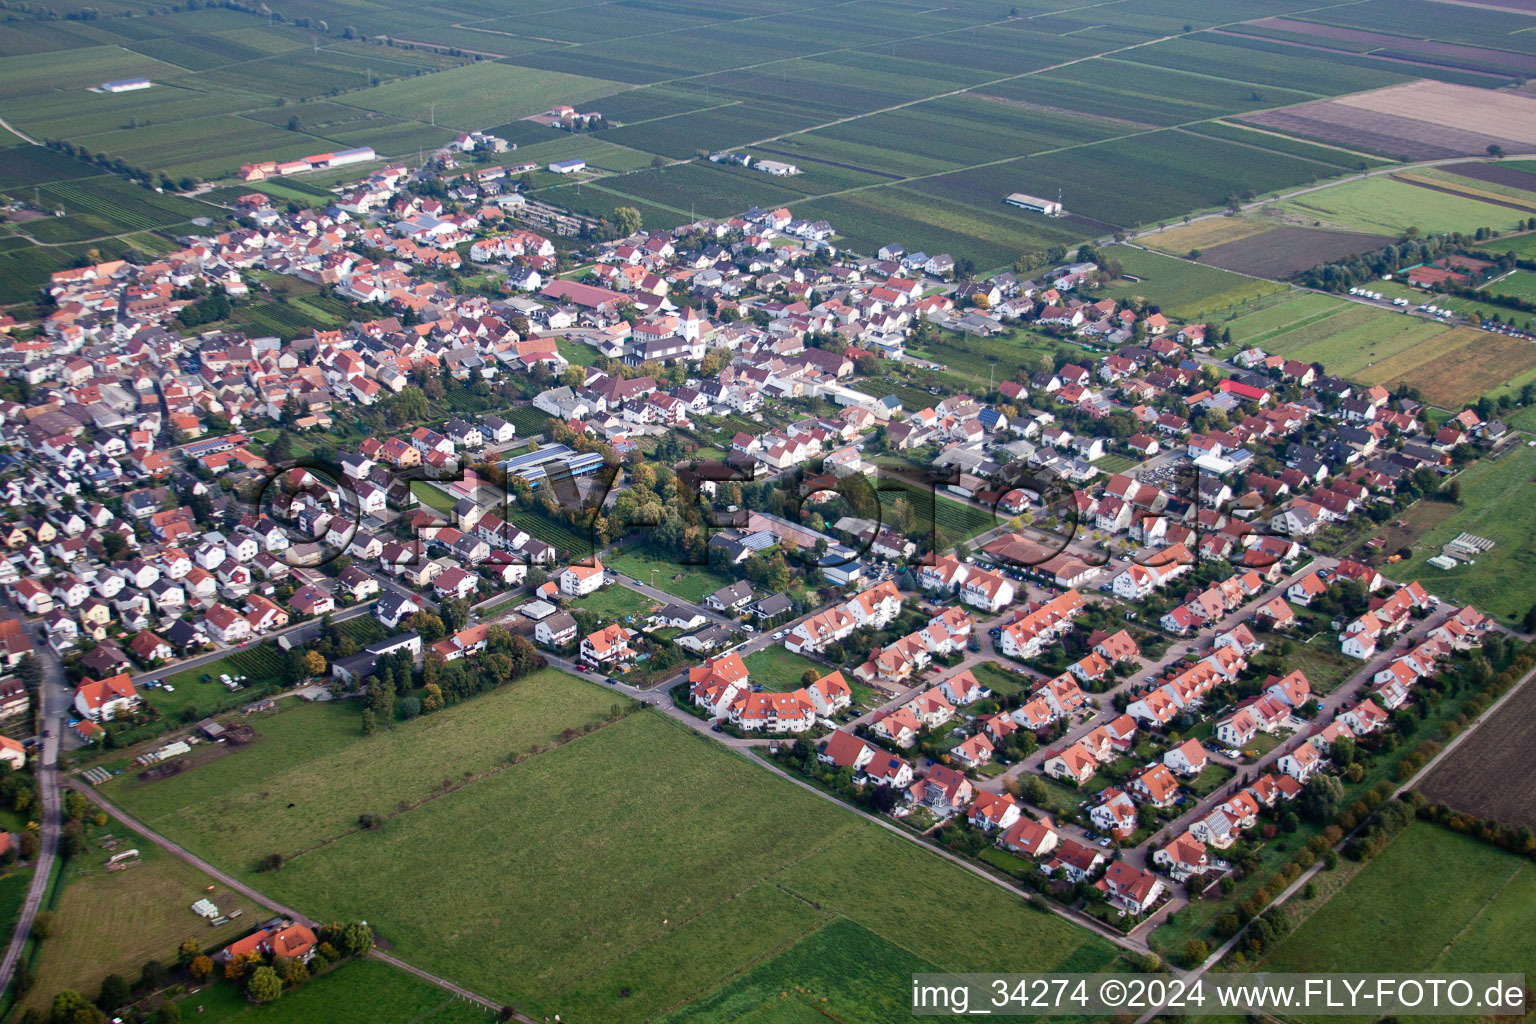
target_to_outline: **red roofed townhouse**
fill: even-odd
[[[737,653],[733,652],[719,657],[706,659],[703,665],[689,669],[690,697],[695,704],[706,709],[713,715],[723,715],[738,696],[748,691],[750,687],[748,671]]]
[[[1189,776],[1198,776],[1208,764],[1209,759],[1206,751],[1197,739],[1189,739],[1163,754],[1163,764],[1178,775]]]
[[[1182,883],[1209,870],[1212,866],[1205,844],[1187,832],[1153,853],[1153,864],[1168,872],[1173,881]]]
[[[904,749],[913,745],[924,726],[908,708],[902,707],[892,712],[881,715],[873,720],[871,730],[878,736]]]
[[[99,680],[85,679],[76,690],[74,702],[75,709],[85,718],[93,722],[108,721],[135,708],[140,700],[130,676],[124,673]]]
[[[1151,908],[1161,896],[1166,888],[1162,880],[1151,873],[1122,861],[1115,861],[1109,865],[1103,878],[1094,884],[1114,903],[1133,913],[1141,914]]]
[[[953,759],[968,769],[974,769],[990,762],[994,752],[994,746],[985,734],[979,733],[970,737],[953,747],[950,752]]]
[[[1097,761],[1081,743],[1075,743],[1063,750],[1048,756],[1042,766],[1046,774],[1058,779],[1080,785],[1088,781],[1097,771],[1099,766]]]
[[[907,798],[915,804],[926,807],[941,818],[963,811],[971,802],[975,794],[974,786],[967,778],[954,770],[937,764],[929,775],[913,784],[907,791]]]
[[[1129,839],[1136,830],[1138,822],[1138,811],[1134,800],[1120,788],[1110,787],[1101,792],[1101,802],[1089,811],[1090,820],[1098,829],[1112,834],[1117,838],[1122,840]]]
[[[42,615],[52,611],[54,607],[54,600],[49,591],[31,578],[23,578],[11,585],[11,593],[18,605],[30,615]]]
[[[785,693],[763,692],[749,692],[738,697],[729,709],[729,719],[745,731],[788,732],[797,733],[809,730],[815,723],[816,711],[804,689]]]
[[[332,596],[315,586],[307,584],[294,591],[289,600],[289,606],[296,613],[301,615],[320,616],[334,611],[335,605]]]
[[[1053,827],[1049,818],[1034,820],[1020,818],[1012,827],[1008,828],[999,840],[999,844],[1005,849],[1021,857],[1032,858],[1048,855],[1055,849],[1059,841],[1059,836]]]
[[[1322,767],[1323,759],[1314,746],[1308,743],[1301,743],[1296,748],[1279,759],[1277,766],[1284,774],[1304,783],[1309,779]]]
[[[1007,830],[1021,817],[1021,809],[1017,800],[1009,794],[983,791],[977,793],[969,811],[968,820],[971,825],[984,831]]]
[[[806,694],[819,716],[828,717],[850,706],[852,699],[851,687],[840,671],[834,671],[816,680],[805,689]],[[738,657],[733,653],[729,657]]]
[[[912,783],[914,777],[911,765],[905,760],[845,731],[837,731],[830,736],[817,756],[822,762],[852,769],[856,780],[862,776],[878,785],[904,789]]]
[[[1127,788],[1131,794],[1144,802],[1160,808],[1170,806],[1178,797],[1179,783],[1166,764],[1157,763],[1145,769],[1130,779]]]
[[[577,597],[585,596],[595,592],[603,586],[605,569],[599,560],[592,558],[590,564],[579,563],[568,566],[559,577],[560,591],[565,594]]]

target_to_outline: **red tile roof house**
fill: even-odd
[[[140,700],[130,677],[125,673],[99,680],[85,679],[76,690],[74,704],[77,711],[85,718],[93,722],[108,721],[136,707]]]
[[[629,641],[636,633],[614,623],[583,638],[580,653],[581,660],[591,666],[613,662],[617,663],[632,659],[638,654],[629,647]]]
[[[215,954],[215,959],[225,963],[241,955],[255,954],[282,956],[307,962],[312,956],[317,940],[313,932],[304,924],[286,924],[262,929],[231,944]]]
[[[1094,884],[1114,903],[1134,913],[1143,913],[1154,905],[1166,889],[1163,881],[1151,873],[1122,861],[1117,861],[1110,864],[1103,878]]]

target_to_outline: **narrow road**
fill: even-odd
[[[295,909],[282,905],[224,872],[150,829],[141,822],[104,799],[97,791],[73,779],[68,784],[83,793],[110,815],[173,855],[256,903],[292,920],[314,928],[317,922]],[[375,949],[366,954],[432,983],[460,997],[499,1012],[503,1005],[450,981],[411,965],[388,953]],[[516,1013],[515,1018],[528,1024],[539,1024],[531,1018]]]
[[[0,991],[4,990],[10,983],[37,914],[46,895],[56,856],[61,828],[61,804],[57,761],[65,714],[69,707],[69,692],[61,663],[50,647],[41,642],[41,630],[34,625],[28,627],[45,674],[34,697],[42,703],[42,752],[37,768],[37,780],[43,811],[40,826],[38,854],[33,862],[33,877],[3,960],[0,964]]]
[[[168,852],[251,900],[297,922],[313,927],[317,922],[298,911],[280,904],[224,872],[150,829],[144,824],[106,800],[100,793],[78,779],[71,778],[66,784],[82,793],[107,813],[141,834]]]

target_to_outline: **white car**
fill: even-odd
[[[743,625],[742,628],[744,632],[751,634],[756,632],[756,628],[751,625]]]
[[[786,635],[786,631],[780,630],[773,634],[773,639],[777,640],[782,639]],[[1531,442],[1532,444],[1536,444],[1536,442]]]
[[[163,689],[167,692],[175,692],[175,687],[172,685],[167,683],[163,685]]]

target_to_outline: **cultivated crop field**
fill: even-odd
[[[1536,774],[1529,771],[1528,752],[1536,747],[1536,687],[1526,685],[1450,754],[1429,775],[1419,787],[1429,800],[1443,802],[1459,811],[1508,824],[1523,824],[1536,829]]]
[[[1186,225],[1170,227],[1139,239],[1140,244],[1167,254],[1183,257],[1192,250],[1200,250],[1266,233],[1271,230],[1270,226],[1248,218],[1223,216],[1205,219]]]
[[[1516,391],[1536,375],[1536,346],[1525,340],[1486,332],[1473,328],[1456,328],[1362,373],[1360,377],[1368,382],[1382,382],[1391,387],[1410,385],[1419,389],[1425,400],[1442,408],[1457,410],[1484,395],[1496,395]],[[1404,362],[1413,362],[1412,368],[1399,372],[1398,367]]]
[[[288,0],[269,18],[228,8],[160,12],[136,3],[108,4],[134,15],[66,23],[14,17],[0,32],[0,96],[29,99],[2,113],[23,130],[63,138],[173,176],[222,177],[247,160],[290,158],[341,146],[371,145],[388,158],[441,144],[454,130],[495,129],[525,149],[507,159],[540,161],[583,155],[595,176],[626,175],[594,188],[562,186],[545,196],[603,216],[619,205],[637,205],[650,227],[667,227],[686,217],[785,203],[801,216],[830,219],[853,248],[874,248],[896,239],[992,268],[1006,266],[1022,253],[1224,206],[1231,195],[1258,195],[1327,179],[1380,161],[1346,144],[1326,145],[1226,119],[1410,82],[1425,69],[1381,59],[1212,31],[1202,9],[1170,11],[1155,0],[1125,0],[1112,23],[1031,3],[1005,13],[979,7],[916,11],[902,0],[869,0],[831,12],[789,3],[563,8],[535,0],[516,9],[478,0],[446,10],[404,8],[376,0]],[[798,161],[806,174],[785,183],[694,165],[700,153],[758,144],[764,156]],[[520,119],[561,103],[604,112],[613,126],[593,137],[558,137]],[[1063,195],[1071,216],[1052,223],[1003,206],[1010,191]],[[154,88],[120,96],[85,91],[104,80],[150,76]],[[648,170],[655,155],[691,163],[689,169]],[[1305,4],[1282,2],[1253,13],[1298,13]],[[60,224],[51,229],[60,241],[83,233]]]
[[[1215,244],[1203,251],[1200,257],[1201,262],[1232,271],[1258,277],[1282,279],[1319,265],[1347,256],[1380,248],[1395,241],[1395,237],[1365,233],[1332,231],[1293,226],[1279,226],[1260,234]]]

